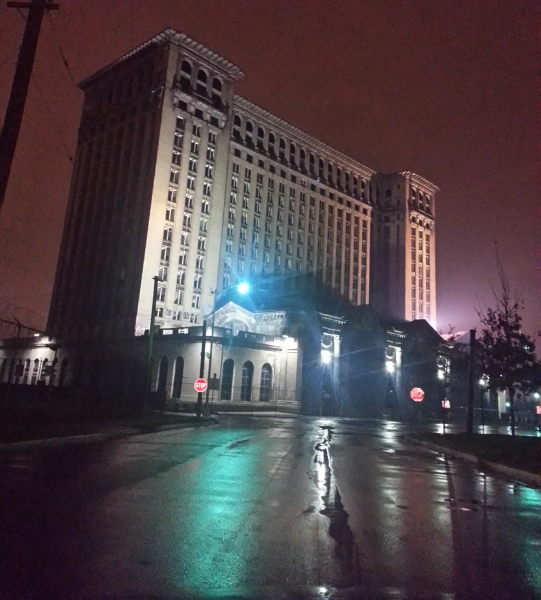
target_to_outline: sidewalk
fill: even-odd
[[[214,417],[198,419],[193,415],[180,415],[176,413],[151,413],[144,419],[136,419],[113,423],[91,423],[84,425],[91,433],[80,433],[73,435],[53,434],[42,437],[31,439],[25,439],[17,441],[0,443],[0,452],[5,451],[19,450],[28,448],[47,447],[104,442],[116,438],[180,429],[214,425],[219,421]],[[71,428],[76,430],[82,428],[76,424]],[[24,436],[24,432],[20,435]]]
[[[405,435],[404,439],[409,442],[420,445],[430,450],[467,461],[477,465],[478,469],[482,471],[489,470],[520,481],[528,485],[537,487],[541,487],[541,474],[509,466],[496,462],[488,460],[480,456],[431,442],[420,439],[412,435]]]

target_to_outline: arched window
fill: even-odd
[[[190,77],[191,77],[192,71],[192,67],[190,62],[186,60],[183,60],[181,67],[181,73]]]
[[[213,90],[213,94],[220,96],[221,96],[222,88],[222,83],[220,79],[214,77],[212,86]]]
[[[51,386],[56,384],[56,380],[58,368],[58,359],[55,358],[52,363],[50,379],[49,380],[49,385],[52,385]]]
[[[64,387],[65,382],[67,375],[68,363],[69,365],[68,359],[63,359],[61,363],[59,380],[58,385],[60,387]]]
[[[41,385],[45,384],[46,377],[51,374],[47,372],[50,370],[49,363],[49,362],[47,358],[46,357],[43,361],[40,375],[39,380],[43,384]]]
[[[189,91],[191,85],[192,67],[190,62],[184,59],[181,66],[181,71],[180,84],[182,91]]]
[[[269,402],[271,398],[272,372],[272,367],[267,363],[263,365],[261,370],[260,391],[260,402]]]
[[[290,145],[290,161],[291,163],[295,163],[296,161],[296,148],[294,144],[292,142]]]
[[[181,391],[182,387],[183,377],[184,362],[183,357],[180,356],[176,358],[174,365],[173,391],[172,396],[175,398],[181,398]]]
[[[227,359],[223,364],[222,372],[221,393],[221,400],[231,400],[232,396],[232,391],[234,368],[234,361],[231,359]]]
[[[197,75],[197,91],[198,93],[206,96],[207,94],[207,75],[205,71],[201,69],[199,69]]]
[[[280,140],[279,146],[280,150],[281,153],[285,152],[285,146],[286,148],[285,141],[282,137]]]
[[[274,155],[275,149],[275,138],[274,134],[270,133],[269,134],[269,152],[273,153]]]
[[[27,384],[29,379],[30,367],[30,359],[27,359],[24,364],[23,380],[22,382],[23,384]]]
[[[252,138],[253,132],[253,126],[251,122],[247,120],[246,125],[246,141],[250,146],[253,142]]]
[[[237,114],[235,114],[234,119],[234,126],[240,128],[242,123],[241,121],[241,117]]]
[[[2,364],[0,370],[0,383],[3,383],[4,381],[5,374],[7,370],[8,364],[9,359],[5,358],[2,360]]]
[[[36,385],[38,377],[39,370],[40,360],[36,358],[34,361],[33,366],[31,382],[31,385]]]
[[[258,127],[257,135],[260,140],[263,140],[264,136],[264,131],[262,127]]]
[[[244,363],[242,371],[241,394],[241,401],[251,402],[252,385],[254,368],[253,363],[249,361]]]
[[[156,391],[159,392],[164,393],[166,389],[167,378],[168,370],[168,360],[165,356],[160,360],[159,367],[158,378]]]

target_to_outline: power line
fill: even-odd
[[[57,43],[58,49],[62,58],[63,63],[67,71],[74,86],[77,87],[77,85],[73,76],[69,65],[64,53],[58,36],[52,19],[50,13],[47,13],[48,18],[51,25],[52,30]]]

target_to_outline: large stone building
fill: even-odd
[[[404,320],[424,318],[434,326],[436,310],[434,209],[436,186],[410,171],[383,176],[235,94],[235,83],[243,74],[239,68],[183,34],[166,30],[81,83],[85,96],[67,214],[47,330],[61,339],[122,339],[149,330],[153,293],[153,277],[159,276],[155,320],[162,329],[200,324],[213,305],[215,293],[245,278],[273,275],[313,274],[314,281],[336,289],[355,305],[372,304],[379,312]]]

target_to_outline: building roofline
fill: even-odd
[[[168,41],[188,49],[196,56],[212,63],[221,70],[222,74],[230,77],[235,80],[241,78],[244,74],[240,68],[186,35],[171,28],[168,28],[151,38],[83,80],[78,85],[83,89],[97,79],[98,79],[121,63],[134,56],[150,46],[159,44]]]
[[[440,188],[431,182],[417,174],[413,172],[409,171],[403,171],[398,174],[403,176],[410,181],[415,184],[423,187],[431,193],[440,192]]]
[[[284,134],[288,134],[297,137],[321,152],[327,155],[331,162],[335,162],[338,159],[350,168],[361,172],[367,177],[371,177],[377,173],[376,171],[351,158],[284,120],[279,117],[260,107],[243,97],[236,94],[234,98],[234,108],[237,106],[241,109],[252,113],[253,116],[262,118],[270,122],[277,130],[281,130]]]

